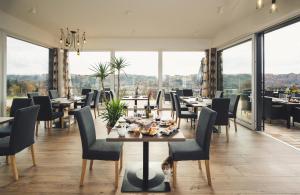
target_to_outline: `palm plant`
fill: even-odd
[[[105,109],[101,115],[105,122],[106,120],[107,122],[107,128],[112,128],[116,123],[121,116],[125,114],[125,110],[124,108],[125,104],[120,101],[122,100],[118,99],[112,99],[111,101],[107,102],[106,103]]]
[[[91,76],[97,77],[95,78],[98,78],[100,83],[99,83],[102,88],[104,94],[103,95],[104,100],[106,103],[106,98],[104,85],[104,81],[108,76],[112,74],[112,70],[110,66],[111,65],[107,63],[103,63],[99,62],[98,64],[94,65],[93,64],[91,68],[90,69],[95,73]]]
[[[111,61],[111,66],[114,71],[117,71],[118,75],[117,76],[118,83],[117,88],[118,89],[117,92],[117,97],[120,98],[120,74],[122,70],[126,76],[126,73],[124,72],[124,68],[129,65],[126,61],[126,59],[121,57],[117,58],[118,57],[113,57]]]

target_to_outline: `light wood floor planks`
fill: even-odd
[[[211,164],[212,188],[207,185],[205,170],[199,171],[197,162],[179,162],[177,166],[177,188],[171,194],[183,195],[192,194],[300,194],[300,152],[271,138],[260,133],[253,132],[238,125],[238,133],[234,132],[233,123],[230,130],[230,142],[226,143],[225,128],[220,135],[214,135],[211,148]],[[81,166],[81,144],[78,129],[76,124],[70,131],[54,129],[50,132],[44,131],[42,123],[35,147],[36,153],[36,160],[37,166],[33,168],[31,159],[30,150],[26,150],[16,155],[16,160],[20,178],[16,183],[13,179],[11,169],[5,163],[5,157],[0,157],[0,194],[6,195],[21,194],[19,195],[38,194],[45,195],[52,194],[56,195],[67,194],[120,194],[120,190],[124,168],[121,174],[118,191],[114,190],[114,162],[94,161],[93,171],[87,169],[84,186],[80,188],[79,185]],[[124,148],[124,166],[142,160],[142,143],[125,143]],[[168,150],[167,143],[150,143],[150,160],[155,161],[161,161],[167,156]],[[95,119],[98,138],[105,138],[106,134],[105,124],[99,118]],[[182,119],[182,128],[185,136],[189,138],[193,137],[193,130],[189,129],[191,124]]]

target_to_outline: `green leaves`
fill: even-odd
[[[98,78],[102,81],[114,72],[112,70],[109,63],[103,63],[99,62],[99,63],[95,65],[91,65],[93,66],[89,69],[92,70],[94,72],[93,76]]]
[[[112,69],[117,70],[118,72],[122,70],[129,65],[126,60],[126,59],[122,57],[116,58],[118,57],[113,57],[111,60],[111,65]]]
[[[117,120],[123,115],[125,114],[125,110],[124,108],[125,104],[120,101],[120,99],[114,99],[106,103],[105,108],[105,109],[101,115],[101,118],[105,120],[103,121],[107,121],[107,126],[112,127],[116,124]]]

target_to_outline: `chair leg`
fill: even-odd
[[[38,131],[39,125],[39,121],[37,121],[36,124],[36,132],[35,133],[37,137],[38,135]]]
[[[71,125],[71,116],[69,115],[68,117],[69,129],[70,131]]]
[[[35,154],[34,145],[33,143],[30,147],[31,151],[32,160],[33,162],[33,166],[36,166]]]
[[[206,172],[208,183],[208,185],[212,186],[211,185],[211,178],[210,171],[209,160],[205,160]]]
[[[90,160],[90,165],[89,170],[92,170],[93,166],[93,160]]]
[[[9,156],[6,156],[6,163],[8,166],[9,162]]]
[[[237,132],[237,125],[235,117],[234,120],[235,132]]]
[[[53,120],[49,121],[49,130],[52,130],[52,121]],[[62,127],[63,127],[63,126],[62,125]]]
[[[8,156],[10,157],[11,167],[13,172],[14,178],[17,182],[18,178],[18,171],[16,166],[16,162],[15,155],[10,155],[12,156]]]
[[[123,150],[120,155],[121,155],[120,158],[120,168],[119,172],[123,171],[122,170],[123,164]]]
[[[96,110],[96,106],[94,109],[94,116],[96,120],[97,117]]]
[[[61,128],[65,128],[64,125],[64,120],[62,116],[60,120],[61,122]],[[50,123],[51,129],[52,127],[52,120]]]
[[[229,142],[229,137],[228,126],[226,124],[226,134],[227,142]]]
[[[87,161],[88,160],[84,159],[82,161],[82,169],[80,182],[80,186],[83,186],[84,176],[85,176],[86,168]]]
[[[174,189],[176,186],[177,172],[177,162],[175,161],[173,161],[173,185]]]
[[[119,167],[118,169],[119,163],[119,161],[115,161],[115,187],[117,190],[118,186],[119,172]]]
[[[200,159],[198,162],[199,170],[202,170],[201,161]]]
[[[180,128],[180,124],[181,118],[178,118],[178,128]]]

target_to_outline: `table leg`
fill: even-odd
[[[144,189],[147,189],[148,188],[148,184],[149,170],[149,142],[143,142],[143,185]]]

